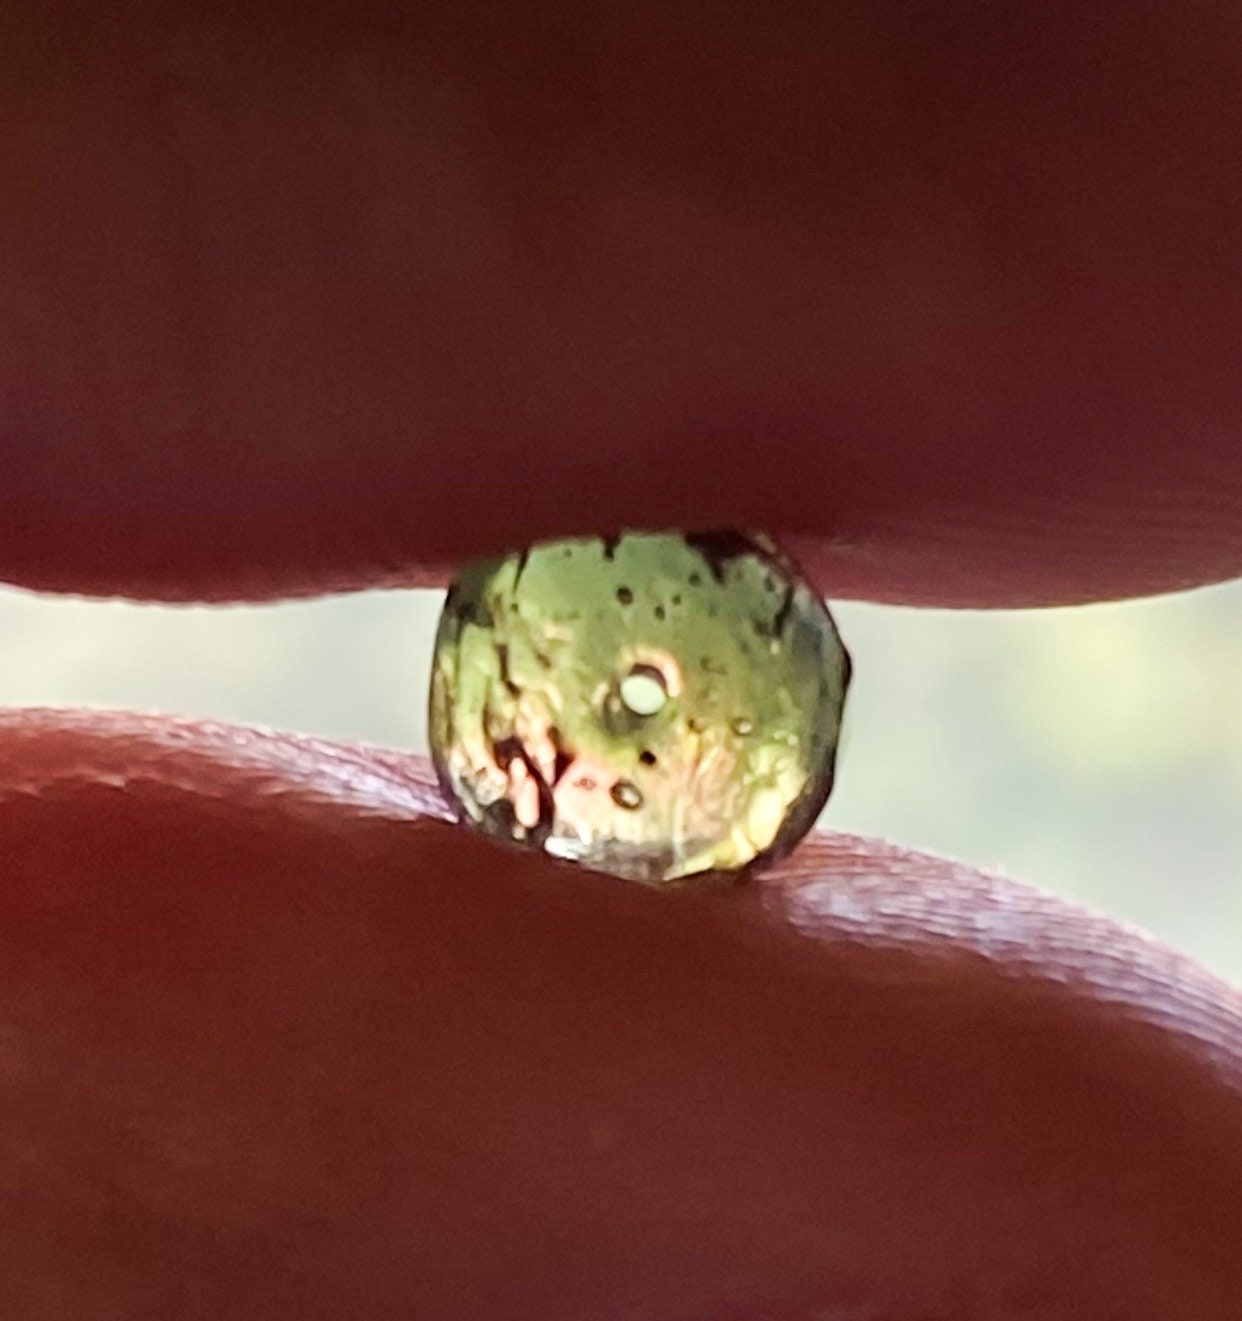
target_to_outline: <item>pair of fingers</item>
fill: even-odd
[[[255,597],[437,578],[453,560],[551,534],[635,526],[760,526],[782,535],[828,595],[995,605],[1086,599],[1208,582],[1242,571],[1242,407],[1234,361],[1242,317],[1235,230],[1242,21],[1228,6],[1013,8],[772,4],[760,24],[701,4],[426,6],[405,19],[377,6],[179,6],[128,16],[45,3],[9,6],[0,80],[0,244],[8,322],[0,341],[0,575],[31,586],[164,597]],[[126,717],[14,713],[0,721],[0,1078],[3,1257],[16,1317],[342,1317],[912,1321],[971,1316],[1229,1318],[1242,1291],[1242,1008],[1232,991],[1139,937],[1006,881],[870,841],[818,837],[768,878],[730,894],[659,896],[496,850],[449,825],[423,767],[403,757],[239,730]]]

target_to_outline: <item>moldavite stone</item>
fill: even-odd
[[[629,533],[618,538],[558,540],[467,566],[452,583],[439,626],[431,684],[430,729],[433,756],[443,790],[460,815],[486,833],[621,876],[657,885],[705,871],[734,871],[788,852],[815,820],[829,794],[850,662],[825,605],[789,560],[762,536]]]

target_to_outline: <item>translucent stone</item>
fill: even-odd
[[[727,532],[697,535],[632,533],[613,539],[576,539],[538,544],[522,552],[467,565],[451,586],[439,628],[432,676],[430,718],[432,752],[443,790],[460,815],[488,834],[626,878],[658,885],[703,872],[734,871],[787,853],[813,823],[829,795],[850,663],[830,615],[813,588],[767,538]]]

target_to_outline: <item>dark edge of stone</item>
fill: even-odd
[[[729,562],[744,555],[758,556],[767,561],[770,557],[753,539],[730,528],[684,534],[684,542],[700,555],[717,583],[723,583],[725,571]]]

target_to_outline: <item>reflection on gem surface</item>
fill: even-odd
[[[437,638],[429,711],[432,752],[444,791],[460,816],[487,833],[624,877],[656,885],[707,871],[733,871],[787,853],[814,821],[830,790],[850,663],[826,607],[796,569],[767,539],[732,532],[695,535],[642,533],[555,542],[467,566],[450,588]]]

